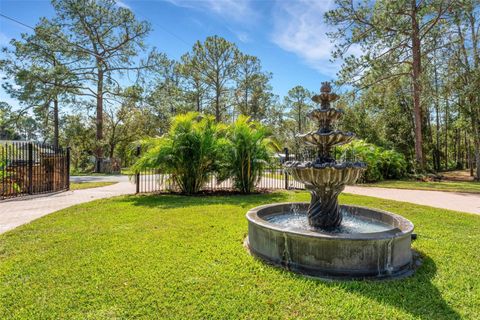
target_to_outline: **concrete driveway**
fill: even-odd
[[[16,227],[56,211],[75,205],[99,199],[135,193],[135,185],[129,181],[127,176],[118,176],[107,177],[110,179],[119,179],[117,180],[108,180],[96,179],[104,177],[98,176],[93,176],[91,180],[90,177],[82,177],[82,182],[103,181],[118,181],[118,183],[103,187],[62,192],[55,194],[38,196],[22,199],[23,198],[0,202],[0,233],[3,233]]]
[[[344,192],[353,194],[362,195],[392,200],[407,202],[439,208],[465,212],[476,214],[480,214],[480,194],[476,193],[445,192],[439,191],[413,190],[370,187],[352,186],[347,186]]]
[[[87,176],[71,176],[70,179],[71,182],[79,182],[83,183],[88,182],[128,182],[130,178],[126,175],[89,175]]]

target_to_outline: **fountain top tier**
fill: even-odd
[[[312,97],[312,100],[320,105],[322,110],[328,110],[330,106],[330,103],[335,101],[340,97],[336,94],[331,92],[331,86],[329,82],[323,82],[320,89],[320,94]]]
[[[332,102],[336,101],[340,97],[336,94],[331,92],[331,86],[329,82],[323,82],[320,90],[320,94],[312,97],[313,101],[321,106],[309,113],[309,117],[313,120],[317,122],[322,133],[328,133],[331,129],[331,124],[336,122],[343,115],[343,111],[330,106]]]
[[[323,82],[321,86],[320,94],[312,97],[313,101],[319,104],[319,108],[314,109],[313,111],[309,113],[309,117],[317,123],[319,129],[297,136],[307,145],[319,148],[319,157],[315,163],[332,163],[334,161],[330,154],[331,147],[348,143],[356,136],[350,132],[345,132],[338,130],[334,130],[334,125],[341,117],[343,113],[342,110],[331,107],[331,103],[337,100],[339,96],[331,92],[331,86],[329,82]]]

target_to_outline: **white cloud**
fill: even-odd
[[[254,24],[259,20],[260,15],[254,8],[252,5],[252,0],[165,0],[176,6],[210,13],[224,20],[227,28],[240,42],[246,43],[251,41],[251,35],[244,29],[251,29]]]
[[[131,8],[125,1],[121,0],[117,0],[115,1],[117,6],[120,7],[128,9],[132,9]]]
[[[247,32],[237,31],[239,32],[235,32],[236,37],[240,40],[240,41],[245,43],[250,41],[250,37]]]
[[[334,48],[334,43],[327,37],[326,33],[330,30],[324,21],[324,14],[333,7],[333,1],[329,0],[318,1],[312,0],[301,0],[299,1],[282,1],[277,2],[274,9],[273,18],[274,29],[272,36],[272,41],[284,50],[294,53],[303,59],[306,64],[327,76],[335,76],[336,72],[340,69],[341,61],[330,62],[331,53]]]
[[[251,5],[251,0],[199,0],[195,1],[189,0],[166,0],[169,2],[177,6],[187,8],[211,12],[227,20],[232,20],[236,22],[249,23],[255,21],[258,15],[253,9]]]
[[[240,30],[236,30],[231,28],[228,28],[231,33],[240,41],[244,43],[247,43],[251,41],[251,39],[250,35],[246,32]]]

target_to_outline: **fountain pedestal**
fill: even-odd
[[[343,191],[345,185],[330,186],[323,189],[318,189],[308,185],[307,189],[311,194],[311,200],[307,211],[309,224],[313,227],[318,228],[323,228],[327,230],[331,228],[334,228],[340,225],[342,221],[342,215],[339,208],[338,199],[339,194]]]

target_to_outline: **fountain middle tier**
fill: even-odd
[[[355,134],[350,132],[344,132],[339,130],[324,132],[320,129],[318,130],[309,132],[305,134],[298,135],[298,137],[302,139],[306,145],[318,147],[319,146],[329,147],[341,145],[348,143],[354,139]]]
[[[334,108],[329,108],[327,109],[316,109],[312,111],[308,114],[309,117],[319,123],[320,127],[324,126],[339,120],[343,114],[343,110],[338,109]]]
[[[308,186],[319,187],[342,185],[351,184],[355,183],[361,176],[361,174],[366,170],[366,164],[359,162],[348,162],[338,163],[334,162],[330,163],[300,162],[291,161],[285,164],[285,167],[288,173],[291,174],[294,179]]]

